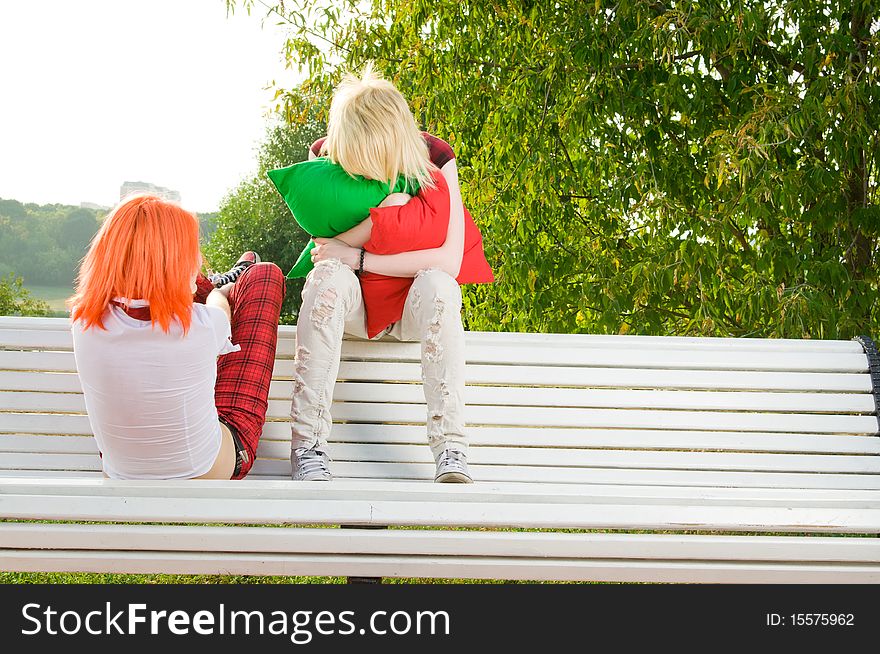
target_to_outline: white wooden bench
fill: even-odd
[[[84,409],[66,319],[0,318],[0,570],[142,572],[689,582],[880,582],[880,438],[868,358],[858,342],[831,341],[474,333],[467,334],[467,397],[474,485],[435,485],[425,430],[417,344],[346,342],[337,386],[331,456],[335,482],[290,482],[288,410],[292,385],[294,328],[282,327],[268,418],[255,469],[246,481],[125,482],[104,480]],[[332,529],[338,525],[392,529]]]

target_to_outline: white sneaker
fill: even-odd
[[[291,455],[292,475],[292,479],[296,481],[328,481],[332,480],[332,476],[329,470],[329,459],[326,453],[313,447],[308,449],[304,448],[299,448],[292,450]]]
[[[440,483],[472,483],[473,481],[469,473],[466,454],[459,451],[446,449],[440,456],[437,462],[435,478],[435,482]]]

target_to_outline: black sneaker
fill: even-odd
[[[210,276],[209,279],[216,289],[229,284],[234,283],[243,272],[250,266],[261,261],[259,255],[253,251],[246,251],[233,266],[230,270],[222,274],[218,273]]]

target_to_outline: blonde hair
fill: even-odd
[[[327,136],[322,151],[332,161],[338,164],[350,174],[387,182],[392,190],[400,176],[418,183],[420,187],[436,188],[431,174],[438,169],[430,160],[428,148],[405,99],[392,83],[382,78],[368,62],[360,77],[347,73],[335,90],[330,110]]]

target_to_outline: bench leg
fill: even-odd
[[[346,584],[382,584],[382,577],[368,577],[350,576],[346,578]],[[340,529],[365,529],[370,530],[383,529],[387,529],[387,526],[373,525],[340,525]]]

